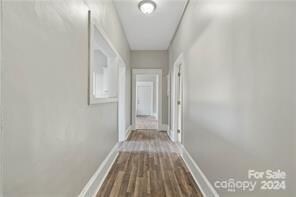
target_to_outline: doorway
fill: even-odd
[[[137,75],[136,78],[136,129],[157,129],[158,127],[157,106],[157,97],[158,95],[156,94],[157,90],[158,83],[157,76],[155,75]]]
[[[161,69],[133,69],[133,90],[132,101],[133,125],[135,129],[154,129],[156,130],[160,128],[161,120],[161,78]]]

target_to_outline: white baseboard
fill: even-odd
[[[219,197],[218,193],[217,192],[204,174],[196,163],[188,152],[183,145],[180,145],[182,150],[182,157],[185,162],[186,165],[190,171],[194,179],[198,185],[204,197]]]
[[[126,130],[125,134],[126,132],[125,140],[127,140],[129,136],[130,135],[132,130],[133,130],[133,126],[131,124]]]
[[[96,171],[95,173],[90,179],[81,192],[78,197],[95,197],[97,193],[102,185],[104,180],[108,174],[114,162],[117,157],[118,153],[118,149],[119,143],[117,143],[112,149],[105,159]]]
[[[175,140],[173,134],[173,130],[169,130],[168,133],[169,138],[170,136],[171,141],[175,142]]]

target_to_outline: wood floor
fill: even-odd
[[[153,116],[136,116],[136,129],[157,129],[158,125],[158,120]]]
[[[120,147],[120,151],[118,157],[112,167],[97,195],[97,197],[119,197],[123,196],[128,197],[186,197],[203,197],[198,187],[195,183],[183,160],[182,159],[177,145],[171,141],[165,132],[159,132],[155,130],[138,130],[132,132],[128,140],[122,143]]]

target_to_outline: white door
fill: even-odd
[[[137,115],[152,115],[153,103],[153,86],[149,85],[138,85],[137,88]]]

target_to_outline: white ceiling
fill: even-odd
[[[183,12],[185,5],[187,0],[153,0],[157,3],[157,8],[155,12],[150,15],[146,15],[142,14],[138,8],[138,2],[141,0],[114,0],[115,5],[128,40],[131,50],[164,50],[168,49],[169,44],[173,36]]]

